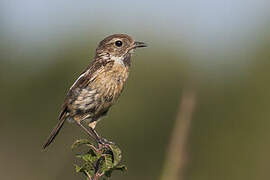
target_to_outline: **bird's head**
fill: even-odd
[[[99,43],[99,44],[96,50],[96,56],[102,57],[103,56],[109,57],[112,60],[119,61],[123,61],[126,57],[130,57],[130,56],[134,49],[147,46],[145,43],[136,41],[131,37],[125,34],[115,34],[107,37]]]

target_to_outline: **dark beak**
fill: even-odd
[[[136,48],[147,47],[147,44],[143,42],[138,42],[137,40],[134,44],[134,48]]]

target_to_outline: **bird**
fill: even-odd
[[[70,88],[67,93],[61,108],[58,118],[58,122],[47,139],[42,148],[46,149],[54,140],[66,121],[74,122],[80,127],[99,144],[101,145],[113,143],[103,138],[96,132],[95,127],[98,121],[107,114],[112,105],[115,104],[122,92],[126,81],[129,75],[129,71],[131,64],[131,57],[135,49],[145,47],[147,47],[146,43],[134,40],[132,37],[126,34],[113,34],[100,41],[96,49],[94,58],[84,71],[80,75]],[[88,122],[88,126],[83,125]]]

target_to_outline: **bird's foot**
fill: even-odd
[[[115,145],[115,143],[111,141],[106,140],[105,138],[100,138],[98,142],[99,144],[104,145]]]

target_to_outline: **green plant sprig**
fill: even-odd
[[[116,170],[124,171],[128,170],[127,169],[125,165],[120,165],[120,164],[122,157],[121,151],[119,147],[115,145],[108,145],[110,144],[102,145],[98,145],[98,147],[95,147],[89,140],[85,139],[80,139],[82,140],[76,140],[73,144],[71,149],[75,149],[83,146],[87,148],[87,152],[77,154],[76,157],[82,160],[83,161],[82,165],[76,165],[75,163],[75,168],[76,172],[80,172],[84,174],[87,178],[87,180],[97,180],[101,178],[105,179],[105,180],[111,177],[112,172]]]

